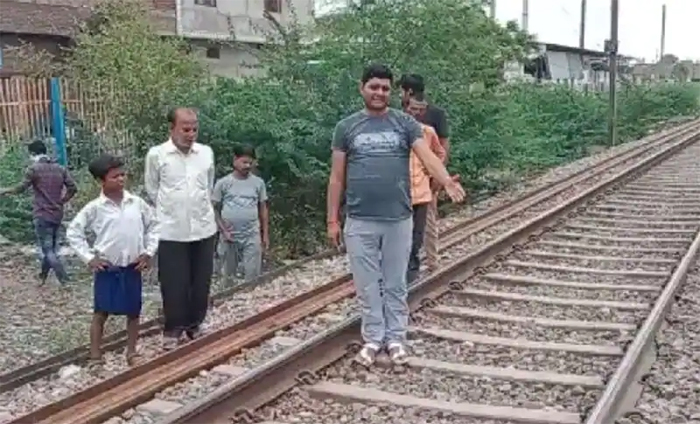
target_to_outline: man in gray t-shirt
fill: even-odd
[[[399,363],[405,361],[407,354],[404,347],[408,317],[406,274],[412,239],[412,213],[410,193],[409,156],[411,151],[415,152],[435,180],[445,186],[446,193],[455,201],[464,200],[464,192],[459,184],[451,180],[441,160],[434,155],[422,136],[421,125],[406,113],[388,108],[392,78],[392,72],[384,65],[371,65],[364,70],[360,87],[366,108],[340,121],[335,128],[332,145],[332,164],[328,190],[328,236],[333,245],[340,246],[340,203],[344,192],[347,216],[344,231],[344,238],[358,299],[362,306],[362,336],[365,343],[355,360],[366,366],[371,365],[380,349],[385,346],[392,361]]]
[[[220,254],[223,261],[226,280],[230,282],[234,277],[240,262],[243,266],[245,280],[249,281],[259,276],[261,271],[262,251],[268,247],[268,218],[266,186],[263,180],[250,172],[255,158],[255,152],[251,147],[241,146],[234,150],[234,171],[216,182],[212,195],[217,222],[220,233]]]

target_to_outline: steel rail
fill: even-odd
[[[525,198],[521,198],[469,220],[461,222],[446,231],[447,239],[442,241],[439,246],[442,249],[447,249],[463,242],[473,235],[509,219],[528,208],[548,200],[585,181],[603,174],[625,162],[635,159],[664,144],[671,143],[679,137],[693,133],[693,128],[689,127],[660,137],[655,143],[648,145],[639,150],[634,149],[612,157],[598,163],[592,167],[579,171],[565,179],[543,187]],[[450,237],[457,229],[467,228],[467,230]]]
[[[692,130],[700,121],[700,119],[694,119],[677,126],[669,128],[642,138],[641,140],[649,139],[645,143],[598,162],[592,166],[588,167],[569,175],[562,179],[529,191],[525,195],[496,207],[488,209],[485,213],[459,223],[450,228],[440,232],[439,237],[442,238],[449,237],[465,228],[474,226],[474,224],[483,219],[483,215],[487,214],[491,216],[512,208],[526,200],[540,195],[545,192],[550,192],[556,187],[564,185],[562,191],[571,186],[569,182],[574,181],[579,182],[581,176],[586,176],[604,168],[608,169],[624,161],[629,160],[644,154],[657,147],[666,143],[673,138],[682,136],[685,131]],[[627,156],[629,156],[625,159],[621,159]]]
[[[340,277],[332,282],[285,301],[254,316],[230,326],[206,335],[181,347],[56,402],[37,409],[23,416],[18,417],[5,424],[98,424],[128,409],[148,400],[161,390],[194,376],[223,362],[229,357],[272,336],[278,331],[343,299],[354,295],[354,288],[347,277]]]
[[[638,373],[643,365],[645,352],[652,344],[667,314],[674,302],[676,294],[686,280],[689,271],[693,266],[700,250],[700,232],[697,232],[690,247],[675,270],[656,302],[650,314],[645,320],[629,347],[619,366],[608,382],[602,395],[587,417],[585,424],[609,424],[615,422],[628,388],[634,383]]]
[[[252,422],[257,418],[253,412],[299,384],[313,384],[317,378],[315,373],[339,360],[348,353],[348,345],[359,338],[360,317],[355,315],[325,332],[295,347],[273,360],[220,387],[198,402],[186,405],[163,417],[157,424],[200,424],[205,422],[212,424],[238,422]],[[564,216],[575,217],[577,208],[601,198],[614,187],[642,173],[697,141],[700,131],[696,130],[682,140],[610,177],[571,199],[545,212],[489,243],[477,251],[428,276],[409,289],[409,305],[412,312],[434,303],[437,298],[454,289],[458,290],[471,275],[483,273],[483,266],[493,260],[501,260],[505,253],[521,248],[520,244],[538,238],[535,234],[559,222]]]
[[[14,421],[16,423],[57,422],[98,423],[120,411],[136,405],[152,396],[163,388],[190,377],[199,371],[216,365],[242,348],[241,342],[236,343],[227,339],[228,350],[218,351],[215,356],[204,355],[196,349],[212,349],[212,344],[234,331],[253,326],[270,315],[264,313],[238,324],[211,334],[184,347],[117,376],[56,403],[48,405]],[[289,325],[305,317],[293,314],[297,297],[289,302],[285,302],[277,309],[276,324],[261,328],[256,332],[250,327],[244,334],[253,338],[244,340],[249,345],[254,344],[274,334],[274,331]],[[345,281],[344,296],[353,295],[348,275],[340,279]],[[320,310],[328,304],[316,300],[311,303]],[[209,359],[203,361],[199,356],[204,356]],[[323,290],[326,285],[314,291]]]
[[[695,119],[647,136],[640,140],[649,139],[646,143],[600,161],[590,168],[584,169],[559,180],[530,191],[523,196],[490,209],[479,215],[461,222],[440,232],[440,237],[449,239],[439,246],[444,249],[452,247],[478,232],[511,218],[522,210],[552,197],[589,178],[604,172],[624,162],[640,156],[662,145],[692,129],[700,120]],[[35,381],[58,371],[61,367],[78,362],[85,361],[89,358],[89,345],[86,344],[34,363],[0,375],[0,393],[12,390],[30,382]],[[336,249],[328,249],[323,251],[270,271],[249,282],[236,287],[223,290],[212,296],[212,304],[215,305],[244,290],[267,283],[285,274],[310,262],[335,256],[340,252]],[[110,351],[123,347],[126,341],[126,331],[122,330],[108,335],[104,338],[103,350]],[[141,323],[139,329],[140,337],[149,337],[161,332],[162,314],[157,317]],[[467,232],[456,237],[450,237],[465,228],[470,228]],[[479,199],[471,199],[472,202]]]
[[[78,362],[85,361],[89,358],[89,345],[85,344],[23,367],[12,370],[7,373],[0,375],[0,393],[12,390],[23,385],[49,375],[58,371],[61,367]],[[285,274],[291,270],[298,268],[310,262],[327,258],[337,255],[337,250],[329,249],[266,272],[250,282],[218,292],[211,297],[211,304],[216,305],[231,297],[235,294],[249,288],[267,283]],[[123,347],[126,342],[126,331],[122,330],[105,336],[102,347],[104,351],[112,351]],[[161,330],[162,320],[162,312],[158,317],[142,322],[139,327],[139,337],[146,337],[158,334]]]

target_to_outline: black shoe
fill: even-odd
[[[196,328],[188,330],[185,331],[186,335],[190,340],[194,340],[198,338],[203,334],[202,330],[198,327],[196,327]]]

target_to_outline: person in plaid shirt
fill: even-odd
[[[45,283],[50,270],[53,269],[57,278],[62,285],[69,281],[69,277],[57,253],[57,238],[64,214],[64,206],[77,192],[76,184],[67,170],[50,158],[47,154],[47,149],[42,141],[38,140],[29,144],[28,148],[32,163],[26,170],[23,181],[15,187],[0,189],[0,196],[20,193],[31,187],[33,191],[33,219],[37,241],[42,254],[42,260],[40,276],[41,284]]]

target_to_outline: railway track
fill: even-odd
[[[591,168],[582,170],[560,180],[531,191],[524,196],[513,201],[507,202],[475,217],[449,226],[443,226],[440,237],[443,241],[441,248],[446,251],[458,245],[468,238],[476,236],[485,239],[493,237],[489,229],[500,223],[506,225],[510,222],[522,220],[521,211],[557,196],[566,196],[568,192],[575,191],[581,183],[590,183],[629,161],[633,161],[660,149],[676,136],[685,133],[693,126],[693,122],[687,122],[648,137],[646,142],[619,154],[601,161]],[[37,381],[43,378],[49,378],[64,366],[83,362],[88,358],[89,346],[83,345],[24,367],[0,375],[0,393],[7,392]],[[266,273],[251,283],[219,292],[212,297],[212,305],[220,305],[238,293],[271,282],[307,265],[331,258],[338,253],[333,250],[328,250]],[[125,345],[126,336],[124,330],[105,337],[104,350],[108,352],[120,349]],[[152,338],[160,333],[161,317],[141,323],[141,338]]]
[[[352,295],[352,289],[348,276],[343,276],[330,284],[324,285],[235,325],[217,331],[180,349],[161,356],[140,367],[129,370],[62,401],[46,406],[13,421],[13,423],[46,422],[71,422],[98,423],[132,407],[143,403],[165,388],[220,364],[244,348],[258,344],[261,338],[268,337],[321,310]],[[470,220],[470,225],[462,225],[459,229],[445,231],[444,250],[455,249],[459,252],[460,244],[469,244],[471,238],[513,218],[522,218],[523,213],[530,217],[539,215],[572,189],[579,189],[582,183],[594,184],[610,176],[613,170],[646,154],[662,151],[677,143],[676,138],[698,134],[692,123],[666,134],[657,141],[609,160],[593,169],[576,174],[563,182],[542,188],[520,200],[496,209],[493,213]],[[454,272],[449,270],[425,281],[437,281]],[[635,200],[621,198],[621,208]],[[548,200],[550,204],[545,207],[532,207]],[[189,409],[183,406],[177,414],[184,414]],[[515,283],[536,286],[534,283]],[[173,422],[187,418],[181,418],[175,417]],[[417,320],[427,319],[420,315]],[[222,384],[222,391],[228,385]],[[508,265],[518,267],[517,263]],[[598,185],[611,184],[603,182]]]
[[[344,422],[499,424],[528,423],[576,424],[611,424],[630,399],[624,399],[643,366],[644,352],[653,339],[676,292],[700,250],[700,189],[700,169],[696,160],[700,147],[696,144],[640,176],[635,175],[656,162],[650,159],[544,214],[485,248],[422,282],[411,290],[412,321],[410,349],[413,355],[406,367],[390,367],[383,358],[369,370],[353,365],[345,346],[358,336],[357,316],[224,386],[208,397],[176,409],[156,422],[163,424],[213,422],[337,423]]]

